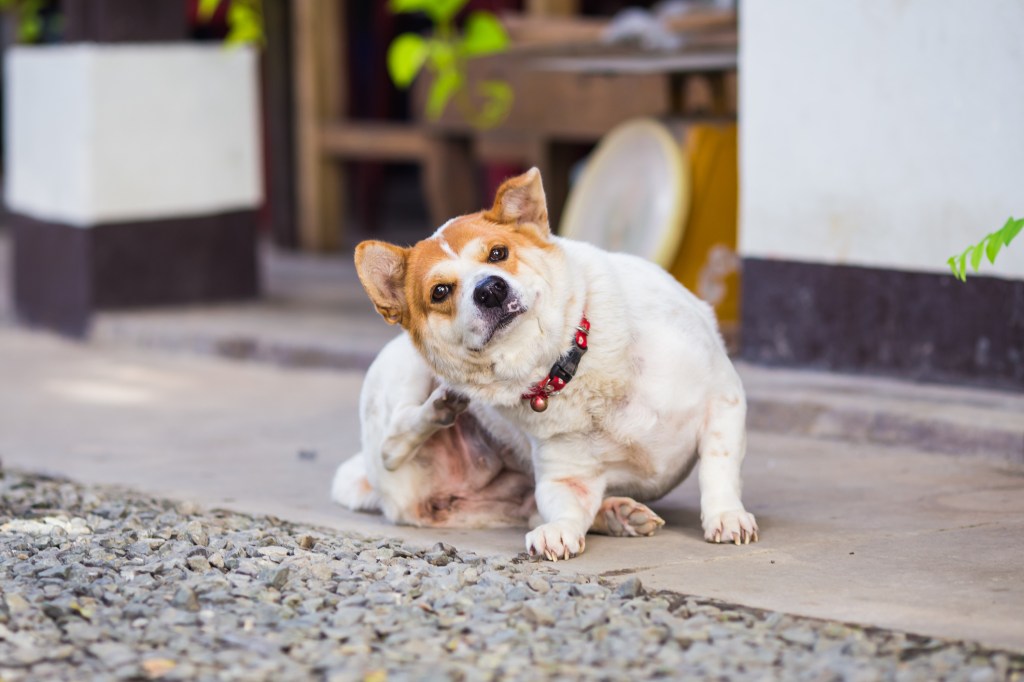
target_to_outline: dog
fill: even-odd
[[[337,469],[332,489],[333,500],[352,509],[379,509],[393,522],[430,526],[491,526],[524,524],[537,514],[540,519],[524,538],[527,552],[553,561],[582,554],[589,530],[617,535],[648,535],[664,522],[641,502],[659,499],[677,485],[697,466],[704,539],[744,544],[759,539],[756,519],[742,505],[740,472],[746,445],[746,401],[742,383],[727,355],[712,310],[654,263],[552,235],[540,171],[534,168],[501,184],[491,209],[451,219],[428,238],[406,248],[379,241],[362,241],[355,250],[356,271],[372,303],[388,323],[400,325],[406,332],[386,346],[368,372],[361,399],[362,451]]]

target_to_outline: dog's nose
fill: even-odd
[[[495,308],[501,306],[504,302],[508,293],[508,285],[502,278],[495,276],[489,276],[480,282],[474,290],[474,299],[478,305],[488,308]]]

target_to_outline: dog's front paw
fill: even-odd
[[[551,522],[542,525],[527,534],[525,538],[526,549],[530,556],[542,556],[551,561],[562,559],[566,560],[582,553],[585,548],[585,536],[577,528],[575,524],[563,522]]]
[[[449,388],[442,386],[433,392],[431,396],[434,412],[433,421],[442,426],[449,426],[454,424],[456,417],[467,409],[470,399],[458,393]]]
[[[703,519],[704,536],[707,541],[716,543],[731,542],[737,545],[758,541],[758,527],[754,516],[742,509],[737,509],[710,515]]]

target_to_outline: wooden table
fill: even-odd
[[[690,121],[736,119],[737,97],[735,15],[690,18],[694,29],[684,49],[670,55],[594,45],[552,47],[549,43],[562,31],[543,33],[522,23],[510,31],[537,38],[530,45],[470,63],[470,86],[475,80],[501,78],[511,84],[516,96],[507,120],[493,130],[481,131],[469,126],[451,106],[438,121],[419,120],[411,124],[345,120],[343,51],[339,46],[347,32],[339,0],[292,0],[297,205],[299,244],[306,250],[336,249],[342,235],[344,160],[414,162],[422,164],[425,196],[433,222],[481,208],[480,163],[497,162],[536,165],[544,175],[552,223],[556,226],[568,191],[568,173],[581,145],[595,143],[616,124],[638,116]],[[573,24],[592,40],[603,29],[600,20]],[[428,84],[421,76],[415,90],[416,111],[421,111]],[[553,31],[562,19],[545,20]]]
[[[516,97],[506,120],[496,128],[481,131],[466,123],[453,106],[437,122],[420,121],[437,157],[427,171],[426,188],[434,221],[480,208],[480,196],[476,181],[478,164],[492,162],[538,166],[544,178],[552,223],[556,227],[568,192],[570,167],[578,156],[580,146],[595,143],[613,127],[635,117],[652,117],[679,123],[736,120],[737,56],[735,48],[714,47],[669,54],[588,48],[566,51],[512,52],[473,63],[470,70],[470,86],[478,79],[503,79],[511,85]],[[429,84],[423,83],[417,93],[422,101]]]

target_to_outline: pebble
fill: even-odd
[[[186,532],[188,537],[192,543],[198,546],[209,546],[209,536],[206,530],[199,521],[190,521],[186,527]]]
[[[279,590],[286,584],[290,574],[290,568],[287,566],[280,566],[278,567],[262,569],[258,575],[260,580]]]
[[[635,598],[643,593],[643,588],[640,579],[634,576],[629,578],[623,582],[616,588],[615,593],[616,596],[622,598]]]
[[[753,610],[691,596],[647,593],[635,575],[618,583],[564,573],[524,556],[482,557],[441,542],[423,550],[387,538],[369,538],[222,511],[208,513],[192,504],[175,504],[119,490],[82,486],[4,471],[0,478],[0,679],[9,682],[49,679],[403,680],[782,679],[908,680],[953,679],[983,682],[1024,678],[1024,654],[990,650],[970,642],[955,642]]]
[[[535,625],[553,625],[555,622],[555,617],[552,610],[542,603],[531,602],[524,605],[522,611],[522,615],[531,623]]]
[[[182,586],[175,592],[171,603],[175,606],[188,611],[199,611],[199,604],[197,596],[194,590],[186,586]]]
[[[545,594],[550,591],[550,583],[542,577],[538,575],[532,575],[527,580],[527,585],[536,592],[540,594]]]

